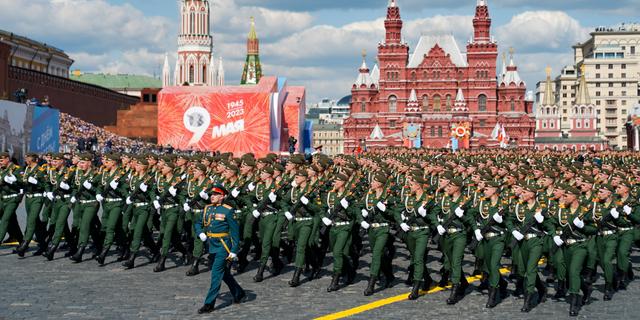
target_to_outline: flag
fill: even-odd
[[[507,148],[507,145],[509,137],[508,137],[506,133],[503,124],[501,127],[501,131],[499,137],[500,146],[503,148]]]
[[[491,134],[491,138],[493,139],[497,139],[500,133],[500,124],[498,123],[496,123],[496,125],[493,130]]]

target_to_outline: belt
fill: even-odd
[[[207,237],[212,238],[221,238],[228,237],[229,235],[229,233],[206,233]]]
[[[160,207],[163,209],[168,209],[173,208],[177,206],[176,204],[172,204],[168,205],[164,205]]]
[[[447,228],[447,233],[449,234],[453,234],[459,232],[463,231],[461,230],[463,229],[453,228],[449,228],[448,230]]]
[[[577,243],[583,242],[586,240],[582,239],[578,240],[579,239],[567,239],[566,242],[569,246],[570,245]]]
[[[63,199],[61,198],[67,199],[71,197],[71,195],[64,195],[62,196],[58,195],[54,197],[57,199]]]
[[[602,236],[606,236],[615,234],[616,232],[616,230],[606,230],[599,232],[598,235]]]
[[[6,195],[2,196],[2,199],[6,199],[15,198],[19,196],[19,194],[9,194],[11,195]]]
[[[97,202],[97,200],[79,200],[78,202],[82,204],[86,204],[90,203]]]
[[[116,202],[124,200],[120,198],[106,198],[105,197],[104,202],[110,203],[111,202]]]
[[[557,231],[556,231],[555,235],[558,235],[559,236],[563,234],[563,231],[561,230]]]
[[[626,228],[621,227],[617,229],[620,231],[628,231],[633,230],[633,227],[624,227]]]
[[[351,222],[338,222],[333,224],[335,225],[333,226],[343,226],[351,224]]]
[[[486,239],[490,239],[493,238],[497,236],[500,236],[504,234],[503,232],[497,233],[493,232],[489,232],[484,235],[485,240]]]
[[[142,203],[133,203],[133,206],[136,207],[146,206],[150,203],[144,202]]]
[[[371,226],[373,228],[385,227],[389,225],[388,223],[372,223]]]
[[[241,210],[235,210],[235,213],[240,213],[243,211]]]
[[[33,194],[26,194],[27,199],[28,198],[39,197],[41,197],[45,195],[42,193],[37,193]]]
[[[261,216],[265,217],[268,216],[272,215],[275,213],[273,212],[265,212],[261,213]]]
[[[193,209],[192,212],[195,213],[203,213],[204,211],[204,209]]]
[[[430,227],[427,226],[412,226],[410,227],[411,231],[415,231],[427,229]]]
[[[538,235],[536,234],[526,234],[525,236],[525,240],[527,240],[538,237]]]
[[[311,217],[303,217],[299,218],[295,218],[295,221],[308,221],[314,219]]]

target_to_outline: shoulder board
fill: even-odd
[[[43,172],[44,170],[45,172],[46,168],[41,166],[39,167],[39,171]]]
[[[21,167],[17,165],[14,165],[14,169],[20,169]]]
[[[233,207],[228,204],[224,204],[222,205],[224,208],[231,209],[233,209],[231,208]]]

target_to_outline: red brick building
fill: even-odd
[[[370,71],[364,60],[352,89],[350,117],[344,122],[345,152],[352,152],[360,144],[368,147],[404,145],[407,141],[407,127],[411,127],[413,136],[417,127],[421,147],[446,147],[451,142],[451,127],[462,126],[467,128],[469,148],[496,147],[500,144],[490,136],[497,123],[504,126],[513,146],[534,147],[535,120],[532,114],[533,101],[526,95],[526,86],[518,74],[517,67],[513,62],[513,51],[508,65],[503,57],[502,73],[497,74],[498,45],[491,35],[491,20],[488,7],[484,0],[478,0],[473,21],[474,34],[463,53],[452,35],[422,35],[412,54],[408,45],[402,41],[402,21],[399,8],[395,0],[389,0],[385,22],[386,35],[384,42],[378,44],[377,65]]]

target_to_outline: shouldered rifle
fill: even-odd
[[[271,202],[271,201],[268,196],[265,196],[263,200],[256,206],[255,210],[256,210],[261,213]],[[276,190],[272,192],[277,196],[280,196],[280,193],[285,189],[285,185],[284,183]],[[275,180],[273,183],[275,184]]]
[[[441,224],[445,231],[449,228],[458,217],[455,213],[456,212],[451,212],[443,224]],[[434,236],[432,238],[432,243],[437,244],[440,242],[441,235],[436,231]],[[469,201],[468,201],[460,208],[466,212],[469,206]]]
[[[338,203],[331,210],[330,208],[329,214],[327,218],[330,220],[333,220],[339,210],[347,210],[342,207],[341,203]],[[330,226],[328,226],[323,223],[321,228],[320,231],[320,235],[323,236],[325,235]],[[351,203],[355,196],[352,195],[341,198],[340,202],[344,199],[348,202]]]
[[[316,190],[312,190],[305,194],[304,194],[298,198],[296,202],[290,210],[290,214],[293,215],[293,216],[295,220],[295,215],[298,209],[303,205],[301,200],[299,199],[303,197],[303,196],[312,201],[313,197],[314,199],[316,195]],[[285,227],[288,226],[290,221],[286,219],[284,228]]]
[[[493,217],[489,217],[490,221],[481,228],[480,231],[483,236],[488,232],[491,231],[492,227],[496,225],[497,223]],[[469,249],[473,252],[476,248],[478,246],[479,242],[475,236],[472,236],[472,241],[469,246]],[[497,214],[498,214],[502,216],[503,209],[502,207],[498,210]]]
[[[538,223],[536,219],[533,217],[518,231],[523,235],[528,234],[530,230]],[[546,218],[547,216],[548,218],[548,209],[546,208],[541,211],[541,215]],[[510,244],[510,247],[514,247],[517,245],[518,241],[517,239],[513,238]]]

